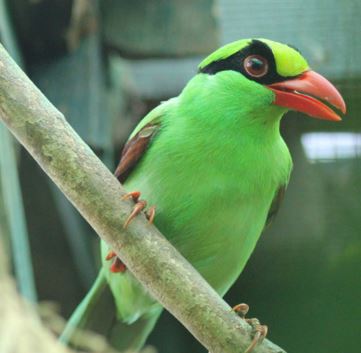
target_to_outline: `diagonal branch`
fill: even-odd
[[[125,192],[121,185],[68,124],[62,115],[31,82],[0,45],[0,118],[25,147],[101,237],[105,241],[113,248],[125,264],[151,293],[167,309],[212,353],[242,353],[250,343],[250,327],[233,313],[230,308],[195,270],[160,233],[154,226],[149,226],[144,217],[138,217],[127,230],[123,230],[122,226],[131,210],[131,204],[120,199]],[[267,340],[254,349],[254,353],[285,353],[282,349]]]

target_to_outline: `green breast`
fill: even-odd
[[[155,223],[162,232],[201,273],[220,294],[224,294],[239,275],[248,259],[263,229],[270,205],[279,187],[287,183],[291,167],[291,161],[288,150],[277,130],[270,134],[266,129],[262,142],[251,133],[234,132],[191,124],[180,119],[178,124],[174,120],[158,136],[135,172],[126,183],[127,190],[140,190],[147,201],[157,207]]]

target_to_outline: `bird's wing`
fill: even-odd
[[[140,160],[147,149],[151,141],[154,136],[158,131],[160,127],[160,124],[155,124],[149,123],[140,130],[132,137],[128,141],[124,147],[122,152],[120,161],[114,173],[118,180],[123,183],[126,179],[130,173],[135,167]]]
[[[151,142],[161,127],[162,118],[169,108],[171,108],[176,103],[175,99],[170,99],[157,107],[144,117],[130,136],[122,151],[120,161],[114,173],[118,180],[123,183],[146,152]]]
[[[267,217],[265,227],[267,227],[274,219],[278,211],[283,200],[287,185],[281,185],[275,195],[271,204]]]

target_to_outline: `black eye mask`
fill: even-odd
[[[262,84],[267,85],[288,80],[298,76],[290,76],[286,77],[282,76],[277,73],[275,59],[272,51],[268,45],[259,40],[253,39],[249,45],[232,55],[224,59],[212,62],[200,69],[198,72],[207,74],[214,75],[222,71],[230,70],[238,72],[242,74],[249,79]],[[249,55],[260,55],[268,61],[268,71],[263,77],[254,77],[248,74],[245,70],[243,62]]]

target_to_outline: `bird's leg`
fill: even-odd
[[[254,318],[248,319],[245,317],[249,310],[249,306],[247,304],[243,303],[235,306],[231,309],[235,312],[243,319],[249,324],[250,324],[253,330],[253,340],[244,353],[250,353],[258,343],[262,342],[262,341],[267,335],[268,331],[268,327],[265,325],[261,325],[258,319]]]
[[[132,199],[135,203],[135,205],[132,211],[126,220],[123,226],[125,228],[129,227],[128,226],[132,221],[141,211],[145,209],[147,203],[145,200],[141,200],[139,199],[141,194],[139,191],[134,191],[126,194],[122,197],[122,200]],[[146,216],[150,224],[153,223],[155,215],[155,206],[151,206],[146,213]]]
[[[145,208],[147,204],[145,200],[139,200],[141,193],[138,191],[134,191],[126,194],[122,197],[122,200],[131,199],[135,202],[135,206],[125,222],[123,226],[125,229],[129,225],[134,218]],[[109,270],[114,273],[124,273],[126,270],[126,266],[120,259],[113,250],[110,250],[105,258],[106,261],[113,260],[112,264]],[[146,215],[149,223],[152,224],[154,220],[155,214],[155,206],[152,206],[147,210]]]

